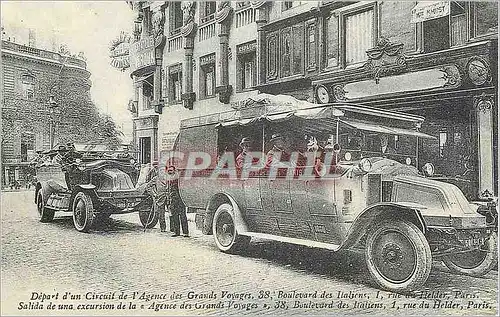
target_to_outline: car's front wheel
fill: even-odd
[[[378,224],[369,231],[366,242],[365,257],[368,269],[371,275],[377,284],[384,289],[395,292],[405,292],[418,289],[424,284],[428,277],[431,269],[432,261],[430,248],[426,239],[422,232],[412,223],[404,221],[394,220],[388,220]]]
[[[230,253],[234,253],[242,250],[249,245],[248,244],[251,238],[247,236],[243,236],[238,234],[236,229],[233,211],[233,207],[228,204],[221,204],[215,213],[212,225],[212,228],[215,242],[220,251]]]
[[[141,211],[139,211],[139,218],[141,223],[144,228],[150,229],[154,227],[155,227],[158,222],[159,218],[159,216],[158,212],[155,212],[154,207],[154,203],[152,197],[147,198],[151,202],[149,210]]]
[[[39,217],[39,221],[42,222],[50,222],[53,220],[55,212],[54,210],[46,208],[42,192],[42,190],[39,190],[37,194],[37,199],[36,201],[37,205],[37,209]]]
[[[88,232],[92,226],[95,220],[94,205],[92,198],[90,195],[84,192],[78,192],[75,196],[72,204],[73,220],[74,226],[78,232]]]
[[[494,232],[479,249],[467,252],[448,255],[442,259],[444,263],[452,272],[467,275],[479,277],[483,276],[496,266],[498,262],[497,238]]]

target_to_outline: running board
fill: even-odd
[[[307,240],[303,239],[294,238],[262,233],[252,232],[239,233],[239,235],[271,240],[288,243],[306,246],[316,248],[326,249],[334,251],[338,251],[340,249],[340,245]]]

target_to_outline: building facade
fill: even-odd
[[[86,134],[85,128],[96,113],[92,109],[93,105],[90,96],[90,72],[86,70],[86,63],[83,57],[71,56],[67,53],[60,53],[39,49],[35,47],[22,45],[2,40],[2,134],[1,152],[2,162],[2,186],[7,186],[16,180],[22,183],[26,180],[26,175],[35,173],[28,164],[37,152],[49,149],[51,144],[81,140]]]
[[[287,94],[316,103],[351,102],[421,115],[427,118],[420,130],[436,137],[436,141],[419,144],[422,164],[429,160],[435,165],[438,173],[458,184],[471,199],[487,199],[498,195],[498,88],[497,72],[498,20],[498,4],[494,2],[451,2],[371,1],[345,2],[328,1],[306,1],[170,2],[162,1],[130,3],[137,14],[134,42],[131,47],[131,63],[135,93],[134,103],[130,108],[134,113],[134,136],[144,162],[157,158],[159,151],[170,147],[181,119],[230,109],[232,103],[258,93]]]

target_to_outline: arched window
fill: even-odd
[[[25,74],[21,76],[21,84],[23,96],[28,100],[34,100],[35,94],[35,77],[31,75],[27,74]]]

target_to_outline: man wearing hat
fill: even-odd
[[[277,176],[286,176],[286,170],[283,169],[295,168],[295,162],[289,162],[291,156],[288,151],[290,147],[289,140],[284,137],[280,133],[276,133],[271,136],[270,142],[273,144],[273,148],[267,153],[267,158],[265,166],[265,169],[268,169],[272,167],[278,168]]]
[[[246,137],[243,137],[239,145],[242,149],[241,153],[237,156],[236,161],[236,168],[238,169],[242,169],[243,167],[247,168],[251,162],[245,162],[245,158],[249,156],[248,152],[250,148],[250,144],[251,142],[250,138]]]
[[[170,165],[166,168],[167,174],[166,173],[167,191],[167,204],[171,214],[172,215],[170,219],[173,226],[174,232],[174,237],[180,236],[180,230],[182,226],[182,231],[185,237],[189,237],[189,233],[186,212],[186,207],[181,198],[179,192],[178,184],[178,180],[179,176],[176,169],[174,165]]]

